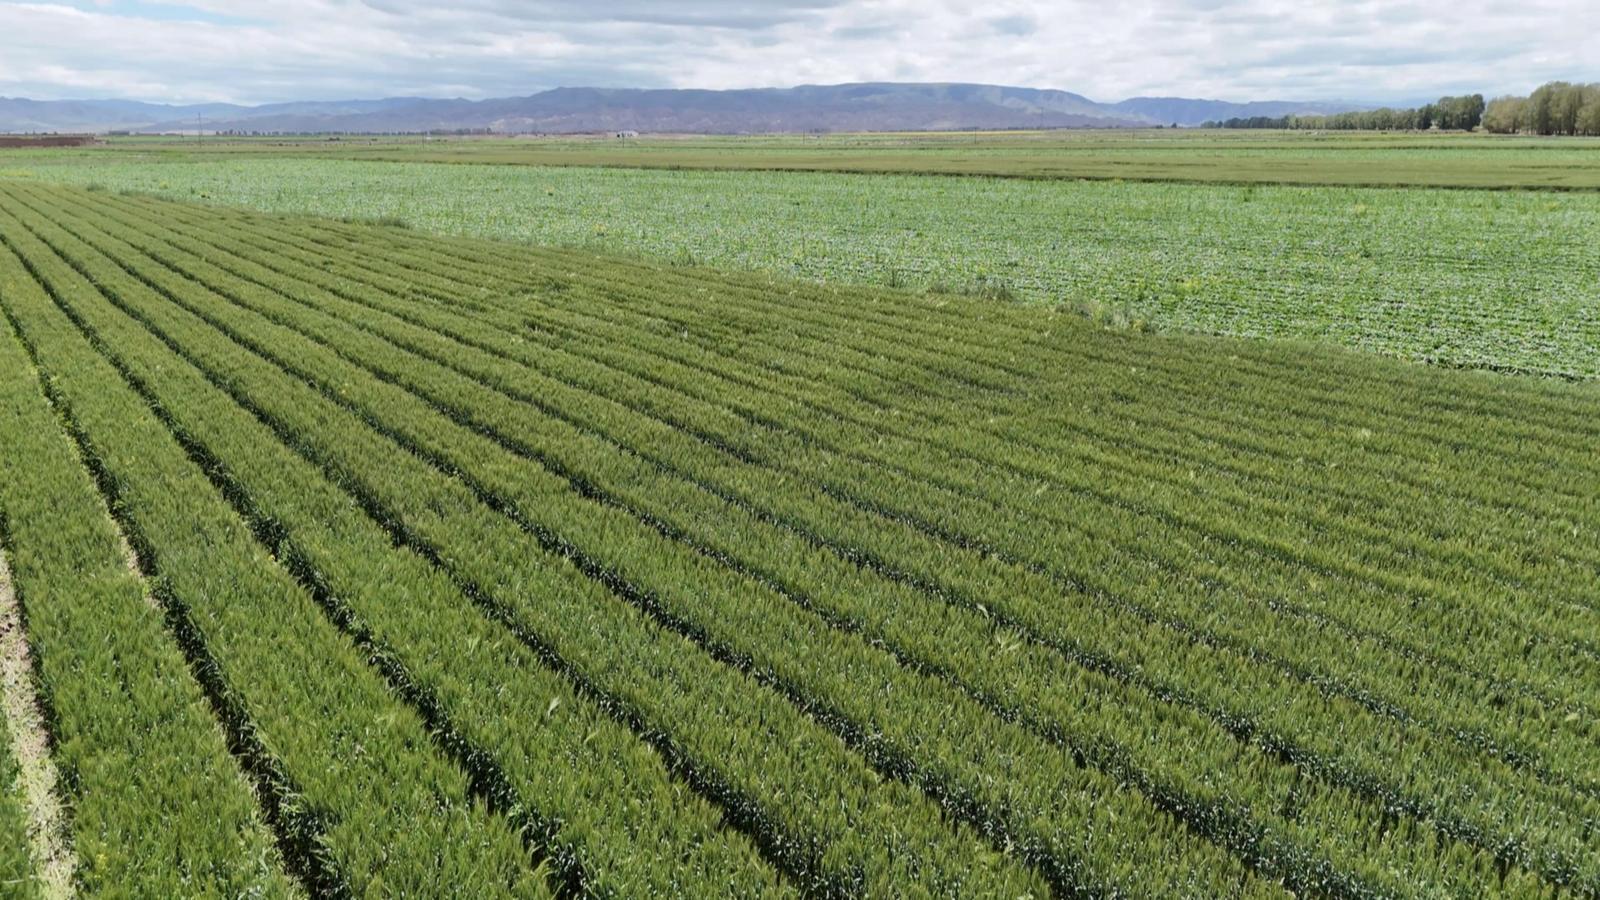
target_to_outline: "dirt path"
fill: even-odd
[[[50,756],[48,739],[34,687],[31,652],[22,625],[21,612],[5,557],[0,554],[0,702],[11,733],[13,753],[20,767],[23,796],[29,813],[31,849],[45,898],[72,897],[76,860],[69,839],[67,818],[58,790],[58,774]]]

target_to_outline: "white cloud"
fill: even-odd
[[[448,4],[411,0],[283,0],[269,4],[208,0],[36,0],[0,3],[0,94],[42,98],[117,97],[163,101],[265,101],[409,95],[488,97],[526,94],[558,85],[740,87],[874,80],[975,81],[1068,89],[1107,101],[1147,93],[1249,99],[1413,99],[1456,90],[1524,91],[1549,78],[1600,80],[1600,6],[1590,0],[1357,0],[1285,3],[1274,0],[1137,0],[1115,6],[1088,0],[996,0],[980,4],[954,0],[708,0],[696,3],[469,0]]]

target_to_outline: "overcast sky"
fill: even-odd
[[[679,0],[672,2],[581,0],[268,0],[264,2],[107,0],[0,1],[0,94],[45,99],[113,97],[171,102],[368,98],[413,95],[479,98],[524,95],[555,86],[750,87],[875,80],[984,82],[1072,90],[1102,101],[1149,94],[1228,99],[1338,99],[1405,101],[1453,92],[1524,92],[1550,79],[1600,81],[1600,0],[1136,0],[1120,3],[1079,0]]]

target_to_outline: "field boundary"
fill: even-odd
[[[74,895],[73,876],[78,864],[70,838],[69,809],[61,797],[61,779],[50,752],[51,739],[42,705],[43,699],[36,691],[36,663],[27,640],[25,615],[6,559],[4,522],[0,519],[0,697],[13,746],[11,750],[20,770],[19,777],[29,819],[29,835],[36,876],[44,898],[62,898]]]
[[[398,156],[374,155],[348,159],[310,157],[319,160],[343,162],[385,162],[417,164],[506,166],[532,168],[591,168],[657,171],[725,173],[771,172],[793,174],[835,174],[877,176],[906,176],[924,178],[967,178],[996,179],[1005,181],[1139,183],[1253,188],[1282,187],[1373,189],[1407,189],[1436,191],[1476,191],[1538,193],[1600,193],[1600,185],[1560,185],[1421,183],[1398,181],[1316,181],[1302,180],[1199,178],[1127,174],[1069,173],[1055,174],[914,168],[879,168],[838,166],[816,167],[773,165],[746,166],[624,163],[588,160],[571,162],[543,160],[526,162],[488,159],[407,158]],[[264,155],[256,158],[280,158]]]

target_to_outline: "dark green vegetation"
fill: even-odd
[[[1326,115],[1291,115],[1280,117],[1265,117],[1235,118],[1205,124],[1207,128],[1357,131],[1428,131],[1436,128],[1442,131],[1474,131],[1482,123],[1486,105],[1482,94],[1442,97],[1437,101],[1420,107],[1403,109],[1383,108]]]
[[[1490,103],[1484,117],[1484,128],[1493,132],[1508,134],[1521,132],[1543,135],[1573,135],[1600,136],[1600,83],[1587,84],[1564,82],[1553,82],[1542,86],[1526,98],[1513,96],[1497,98]]]
[[[31,416],[27,440],[0,444],[8,465],[60,475],[6,483],[0,506],[11,521],[44,502],[77,526],[6,537],[5,553],[21,574],[26,545],[59,540],[114,567],[116,531],[139,552],[113,579],[151,669],[188,668],[163,703],[198,718],[181,766],[101,803],[130,810],[211,770],[219,809],[182,814],[211,833],[185,857],[215,885],[296,880],[319,893],[641,894],[1262,895],[1600,895],[1600,631],[1596,595],[1600,398],[1593,386],[1439,370],[1302,347],[1102,331],[1075,314],[993,301],[825,287],[320,220],[287,218],[13,182],[0,186],[0,415]],[[76,651],[35,634],[56,716],[121,720],[101,706],[74,709],[49,660]],[[78,599],[22,584],[31,629]],[[151,849],[143,878],[179,880],[170,852]],[[110,725],[77,741],[85,757],[127,738]],[[81,804],[73,834],[88,853]]]
[[[220,138],[113,138],[104,146],[74,151],[0,151],[0,170],[39,165],[51,160],[109,157],[126,161],[193,160],[259,156],[414,162],[450,162],[540,166],[605,166],[726,170],[770,170],[1001,176],[1042,179],[1115,179],[1201,183],[1600,190],[1600,143],[1587,140],[1444,133],[1407,134],[1168,130],[965,133],[898,133],[813,136],[588,138]]]
[[[1503,96],[1486,104],[1481,95],[1440,98],[1438,102],[1414,109],[1381,109],[1322,116],[1251,117],[1230,119],[1206,126],[1230,129],[1271,129],[1356,131],[1441,129],[1470,131],[1479,127],[1493,134],[1520,134],[1582,136],[1600,136],[1600,85],[1551,81],[1525,97]]]

